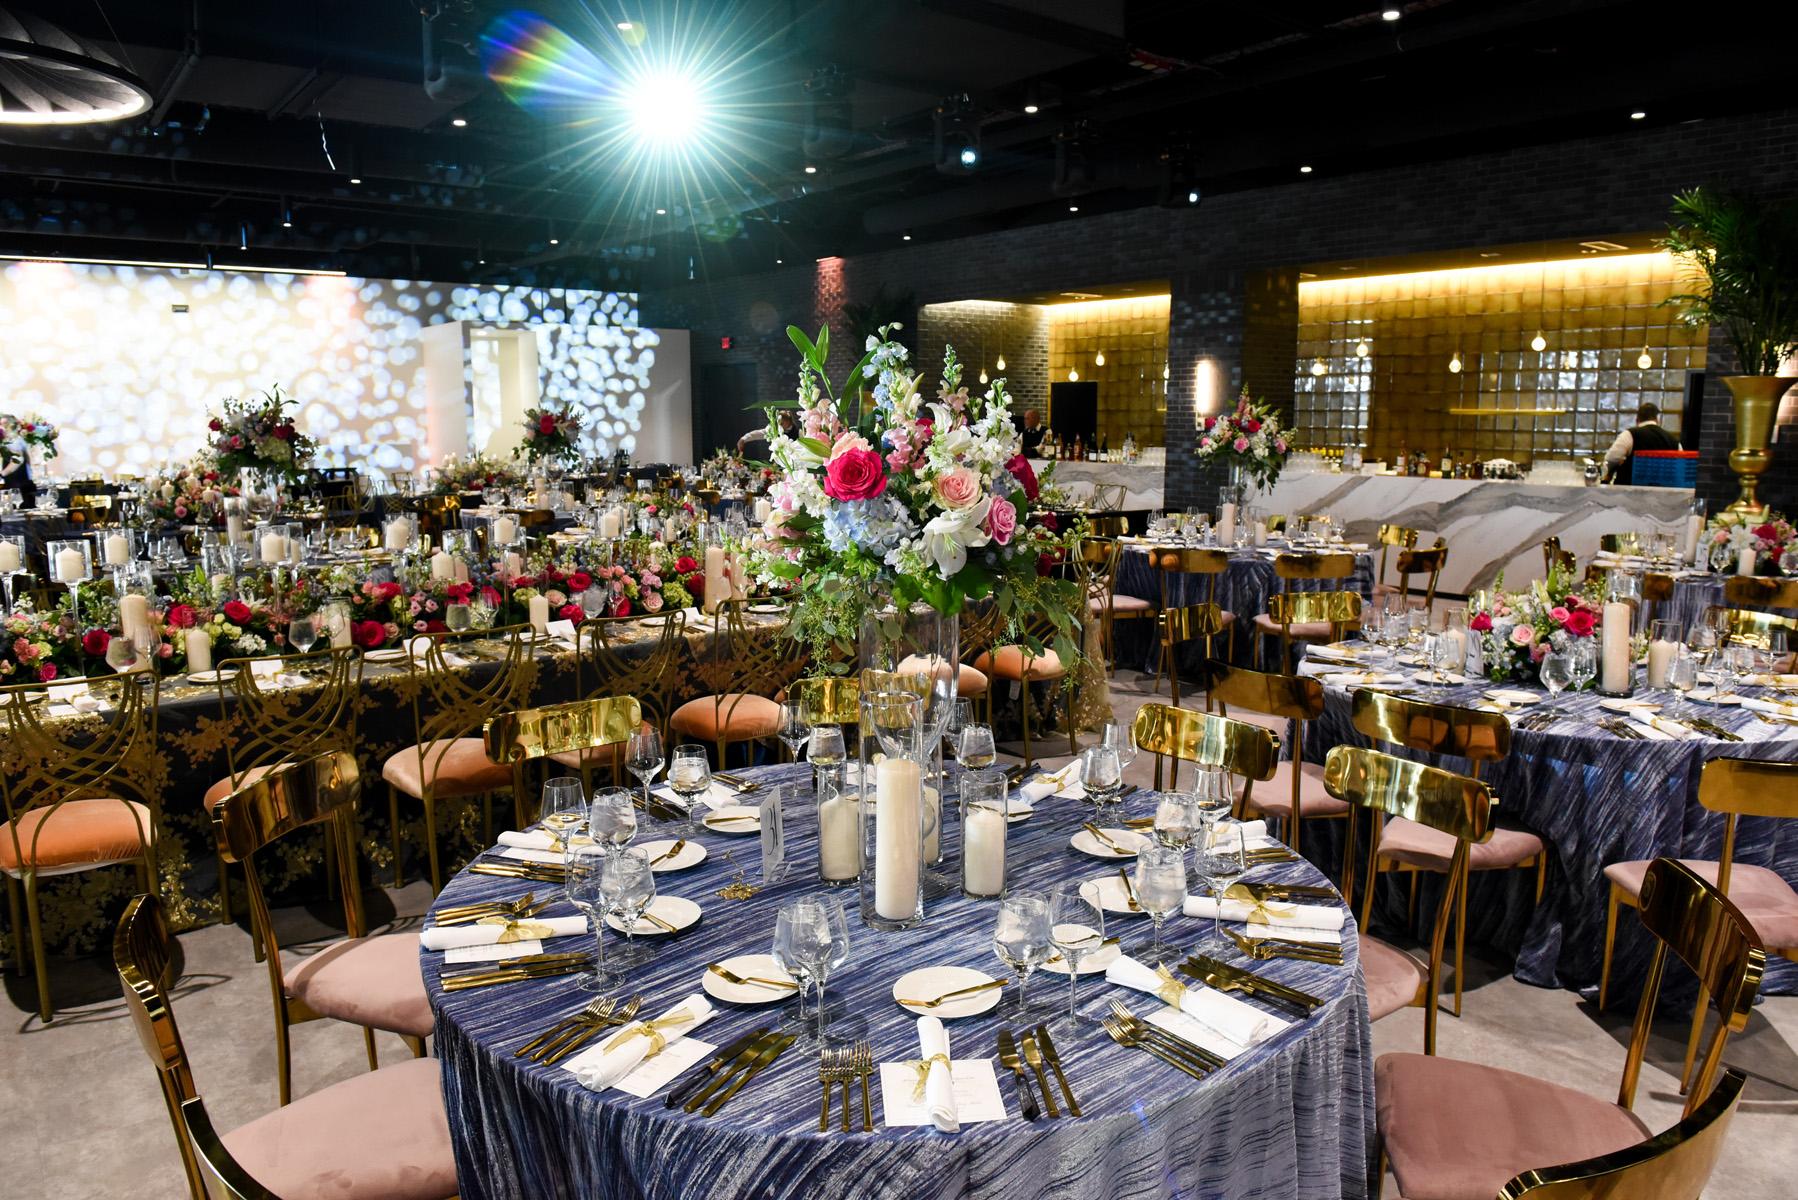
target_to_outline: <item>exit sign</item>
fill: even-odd
[[[730,336],[721,336],[719,340],[720,348],[727,351],[734,349],[734,337]]]

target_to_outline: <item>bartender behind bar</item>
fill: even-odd
[[[1680,448],[1678,440],[1659,424],[1660,410],[1655,404],[1646,402],[1638,406],[1635,425],[1620,432],[1604,457],[1609,482],[1626,486],[1632,483],[1635,454],[1645,451],[1674,451]]]

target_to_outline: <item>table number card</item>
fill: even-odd
[[[762,860],[762,878],[765,885],[779,884],[787,877],[787,865],[785,859],[786,842],[783,815],[783,801],[787,788],[783,785],[771,785],[766,797],[758,806]]]
[[[561,639],[573,644],[576,637],[576,629],[573,620],[560,619],[549,621],[546,626],[546,635],[552,639]]]

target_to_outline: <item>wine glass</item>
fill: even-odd
[[[1187,892],[1185,853],[1180,848],[1151,843],[1138,851],[1135,869],[1135,892],[1139,904],[1153,919],[1153,939],[1145,949],[1143,961],[1153,964],[1177,955],[1180,951],[1163,940],[1163,923],[1168,916],[1183,905]]]
[[[1718,661],[1716,694],[1719,698],[1734,695],[1747,676],[1754,672],[1754,650],[1752,646],[1738,643],[1725,646]]]
[[[1073,881],[1064,881],[1057,885],[1051,899],[1051,945],[1060,952],[1069,969],[1068,1011],[1064,1018],[1056,1022],[1057,1028],[1070,1036],[1079,1032],[1080,1020],[1076,1012],[1077,990],[1080,963],[1104,944],[1104,912],[1099,903],[1095,885]]]
[[[615,967],[607,962],[604,953],[604,916],[609,908],[603,876],[605,865],[611,855],[606,848],[594,845],[569,846],[565,856],[565,892],[570,903],[587,916],[595,938],[595,969],[590,975],[580,976],[576,985],[580,990],[604,993],[618,986],[623,980]]]
[[[1162,792],[1159,798],[1154,816],[1152,829],[1156,840],[1163,846],[1178,849],[1183,857],[1193,842],[1211,823],[1213,816],[1205,810],[1197,794],[1190,792]],[[1191,886],[1190,875],[1187,886]]]
[[[698,826],[696,815],[700,798],[708,792],[713,781],[706,748],[698,744],[684,744],[676,747],[669,768],[669,784],[672,790],[682,797],[687,813],[686,832],[697,836]]]
[[[626,767],[638,780],[643,788],[643,799],[645,810],[649,807],[651,782],[665,764],[665,756],[660,735],[656,728],[645,726],[631,733],[627,744]]]
[[[618,848],[626,847],[635,836],[637,829],[636,809],[629,791],[621,788],[610,788],[596,794],[589,808],[588,827],[596,842]]]
[[[849,955],[848,925],[842,904],[832,897],[812,896],[787,902],[777,913],[774,954],[778,963],[801,981],[803,987],[809,984],[816,991],[815,1028],[804,1035],[807,1043],[823,1043],[827,1021],[825,989],[830,973],[847,962]]]
[[[316,644],[319,634],[318,622],[313,614],[292,618],[288,625],[286,637],[290,647],[298,654],[306,654]]]
[[[1222,823],[1212,834],[1205,853],[1201,856],[1200,869],[1210,888],[1217,907],[1214,911],[1212,940],[1228,949],[1228,944],[1221,932],[1221,910],[1227,889],[1247,871],[1245,841],[1242,824],[1235,822]]]
[[[1766,673],[1772,675],[1785,669],[1790,652],[1790,640],[1785,629],[1776,627],[1769,630],[1768,637]]]
[[[119,635],[113,635],[108,641],[104,656],[105,663],[116,673],[125,673],[136,661],[137,648],[132,639]]]
[[[654,877],[647,852],[638,848],[607,848],[603,850],[600,885],[607,915],[618,921],[626,939],[626,946],[620,958],[621,966],[639,963],[649,956],[634,941],[635,926],[656,896]]]
[[[997,917],[993,941],[996,955],[1018,975],[1018,987],[1014,997],[1002,1008],[1001,1016],[1018,1020],[1028,1020],[1031,1010],[1026,998],[1027,981],[1036,968],[1048,959],[1051,952],[1051,901],[1044,892],[1028,890],[1015,890],[1002,899]]]
[[[1132,731],[1120,726],[1117,720],[1106,720],[1101,727],[1099,746],[1114,750],[1118,757],[1121,769],[1127,769],[1136,758],[1137,752]]]
[[[972,721],[972,701],[965,698],[957,698],[949,708],[944,725],[944,742],[946,753],[952,756],[959,752],[961,732]]]
[[[962,728],[956,758],[964,770],[982,770],[992,767],[997,758],[993,731],[990,726],[982,723],[968,723]]]
[[[1681,644],[1675,647],[1674,656],[1668,670],[1668,686],[1680,699],[1668,714],[1671,719],[1677,712],[1683,712],[1690,704],[1686,699],[1697,685],[1699,673],[1698,655],[1689,647]]]
[[[1594,638],[1574,638],[1568,650],[1571,668],[1571,686],[1576,690],[1583,690],[1597,677],[1599,662],[1598,646]]]
[[[1087,799],[1097,807],[1100,821],[1104,820],[1108,806],[1115,802],[1122,789],[1122,770],[1117,749],[1104,746],[1092,746],[1083,752],[1080,760],[1079,779]]]
[[[577,776],[561,776],[548,779],[543,786],[539,819],[558,847],[566,848],[572,834],[578,831],[588,814],[584,786]]]
[[[786,746],[793,761],[797,763],[800,749],[805,744],[811,732],[802,703],[796,699],[785,701],[781,706],[777,735],[781,741]]]
[[[453,603],[445,606],[444,611],[445,625],[449,631],[458,633],[468,631],[473,625],[473,614],[468,603]]]
[[[1549,692],[1551,709],[1557,706],[1560,693],[1573,681],[1573,664],[1570,655],[1558,650],[1551,650],[1542,660],[1539,670],[1539,677],[1545,689]]]
[[[605,599],[606,593],[597,585],[592,585],[582,591],[578,598],[579,605],[584,616],[588,619],[593,619],[601,616],[605,609]]]

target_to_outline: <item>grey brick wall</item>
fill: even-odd
[[[929,373],[929,391],[934,392],[944,344],[952,342],[965,365],[964,382],[976,391],[983,356],[990,377],[1000,374],[995,364],[1002,351],[1008,367],[1004,373],[1018,420],[1026,408],[1047,409],[1049,329],[1046,311],[1041,306],[1024,304],[956,303],[926,305],[918,310],[915,351],[919,366]]]

